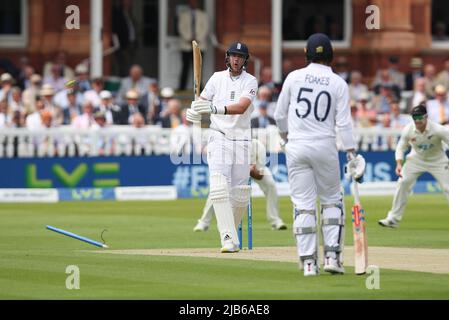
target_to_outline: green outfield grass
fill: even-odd
[[[53,225],[99,241],[102,229],[109,229],[103,235],[111,249],[174,248],[219,248],[218,235],[214,224],[207,233],[193,233],[192,229],[201,212],[204,199],[146,202],[96,202],[44,204],[0,204],[0,299],[7,299],[449,299],[449,275],[387,270],[381,269],[381,290],[369,290],[365,288],[366,276],[355,276],[351,267],[346,268],[347,274],[343,276],[333,276],[325,274],[312,278],[304,278],[295,263],[218,259],[208,258],[96,254],[89,252],[99,249],[85,243],[46,230],[45,225]],[[376,246],[439,248],[449,248],[449,207],[443,194],[433,195],[412,195],[403,222],[398,230],[385,229],[377,226],[377,220],[385,216],[391,203],[391,197],[361,197],[366,211],[369,245]],[[294,246],[291,230],[291,205],[288,198],[281,198],[280,203],[282,215],[290,229],[286,231],[271,231],[265,219],[265,199],[254,199],[254,246]],[[67,290],[65,284],[67,275],[65,271],[68,265],[76,265],[80,268],[81,290]],[[352,244],[352,231],[346,228],[346,244]],[[347,197],[346,208],[350,210],[352,198]],[[350,216],[348,211],[347,222],[349,226]]]

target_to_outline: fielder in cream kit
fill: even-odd
[[[250,190],[248,183],[250,168],[251,136],[250,123],[250,117],[253,110],[252,102],[256,96],[258,87],[257,80],[245,70],[249,57],[248,47],[240,41],[232,44],[226,52],[225,61],[227,69],[220,72],[215,72],[206,84],[198,100],[192,102],[191,106],[186,113],[187,120],[197,124],[201,120],[201,114],[210,114],[211,123],[210,127],[211,131],[207,148],[207,156],[210,177],[209,181],[210,187],[209,195],[216,215],[221,244],[221,252],[239,252],[239,241],[236,227],[240,222],[249,202]]]
[[[278,196],[275,182],[270,170],[266,165],[266,149],[260,141],[256,139],[252,139],[251,158],[250,175],[259,186],[266,198],[266,217],[273,230],[286,230],[287,227],[279,215],[278,202]],[[196,232],[201,231],[207,231],[213,216],[214,211],[211,199],[208,196],[205,206],[203,210],[203,214],[196,225],[193,230]]]
[[[409,195],[419,176],[426,172],[428,172],[433,175],[440,185],[449,203],[449,160],[443,148],[442,141],[449,145],[449,127],[443,126],[428,119],[427,108],[423,105],[418,105],[412,109],[411,114],[414,122],[409,124],[402,130],[401,136],[395,152],[396,165],[396,173],[399,177],[397,188],[393,200],[392,208],[388,213],[387,217],[378,221],[380,225],[386,227],[397,228],[402,219]],[[405,165],[404,162],[404,154],[411,145],[411,152],[407,155]]]
[[[363,177],[365,162],[362,156],[355,154],[355,144],[349,105],[349,95],[348,86],[344,80],[332,71],[330,66],[333,56],[333,48],[327,35],[317,33],[310,36],[307,42],[306,55],[308,66],[290,73],[285,81],[277,103],[275,118],[281,135],[287,142],[285,147],[291,196],[294,207],[294,220],[293,229],[301,267],[305,276],[319,275],[319,259],[318,255],[319,241],[317,206],[317,198],[319,198],[321,207],[321,227],[324,244],[324,271],[339,274],[344,274],[343,255],[345,214],[340,182],[340,170],[336,138],[336,126],[339,131],[343,146],[347,153],[349,171],[357,181]]]

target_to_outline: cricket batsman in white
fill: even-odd
[[[282,137],[286,140],[285,148],[292,201],[294,205],[294,216],[293,231],[295,238],[301,267],[304,271],[304,276],[313,276],[319,274],[318,244],[319,234],[316,202],[319,197],[321,208],[321,227],[324,243],[324,271],[337,274],[344,274],[343,257],[345,214],[340,182],[340,170],[336,138],[336,127],[338,127],[343,146],[347,153],[348,167],[354,178],[360,180],[365,170],[365,162],[362,156],[355,154],[355,142],[353,136],[353,127],[350,112],[348,86],[344,80],[332,71],[330,64],[333,58],[333,50],[330,40],[325,34],[318,33],[310,36],[307,42],[306,53],[307,67],[291,72],[286,79],[279,97],[274,115]]]
[[[278,203],[278,196],[275,182],[270,170],[266,165],[266,150],[263,144],[258,139],[252,139],[251,158],[250,175],[259,186],[263,192],[267,200],[266,209],[266,217],[273,230],[286,230],[287,228],[286,224],[284,223],[279,214]],[[196,225],[193,230],[196,232],[203,231],[207,231],[210,225],[214,212],[212,202],[208,196],[205,206],[203,210],[203,214]]]
[[[395,153],[396,164],[396,174],[399,176],[397,188],[393,199],[392,208],[388,213],[387,217],[378,221],[381,226],[394,228],[398,227],[404,213],[409,195],[419,176],[426,172],[428,172],[433,175],[440,185],[449,203],[449,160],[443,148],[442,141],[449,145],[449,127],[443,126],[428,119],[427,110],[424,105],[418,105],[412,109],[411,115],[413,119],[413,122],[404,127]],[[411,145],[411,150],[407,157],[404,165],[404,154]]]
[[[198,100],[192,102],[191,106],[186,113],[187,120],[197,124],[201,120],[201,114],[210,114],[211,123],[210,127],[211,131],[207,148],[207,159],[209,167],[209,179],[210,189],[209,194],[216,216],[221,245],[221,252],[226,253],[239,252],[239,241],[236,226],[238,226],[248,205],[250,196],[250,187],[248,183],[250,168],[251,137],[250,122],[250,117],[253,110],[252,102],[256,96],[258,87],[257,79],[245,71],[250,56],[248,48],[243,42],[235,42],[226,50],[225,61],[227,69],[220,72],[215,72],[206,84]]]

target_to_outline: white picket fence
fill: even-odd
[[[148,126],[139,129],[127,126],[114,126],[97,130],[78,130],[71,127],[61,127],[37,131],[31,131],[25,128],[9,129],[0,129],[0,158],[54,157],[95,156],[118,156],[165,155],[173,153],[190,153],[193,146],[197,152],[204,152],[208,137],[209,129],[201,129],[201,143],[192,146],[192,127],[185,127],[173,130],[154,126]],[[355,138],[361,151],[376,151],[395,150],[400,134],[400,129],[389,129],[367,128],[354,130]],[[265,129],[252,129],[253,137],[259,139],[266,147],[268,152],[281,152],[280,139],[276,126],[271,126]],[[337,141],[340,147],[338,136]]]

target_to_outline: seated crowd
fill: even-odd
[[[142,68],[138,65],[134,65],[130,68],[128,77],[121,79],[120,87],[116,92],[105,90],[105,83],[103,78],[89,79],[88,67],[81,63],[73,70],[62,62],[65,57],[57,57],[53,63],[48,63],[44,66],[43,75],[34,72],[34,68],[26,64],[16,78],[6,72],[0,75],[0,128],[12,128],[25,127],[32,130],[64,126],[71,126],[78,129],[100,128],[112,125],[130,125],[136,127],[151,125],[174,129],[180,125],[188,125],[183,114],[183,109],[189,106],[176,97],[173,89],[168,87],[160,89],[157,80],[144,76]],[[379,70],[371,84],[364,83],[362,73],[356,70],[349,70],[345,57],[337,57],[333,70],[346,80],[349,85],[351,112],[355,128],[403,128],[410,120],[408,113],[412,106],[422,103],[426,104],[430,119],[443,124],[449,123],[449,102],[447,98],[447,89],[449,85],[449,59],[445,61],[444,69],[438,72],[433,64],[423,65],[421,57],[412,58],[410,62],[410,72],[406,73],[399,71],[397,57],[390,57],[388,68]],[[275,124],[273,118],[279,86],[272,80],[271,67],[263,67],[261,74],[258,95],[254,102],[251,124],[252,128],[262,128]]]

